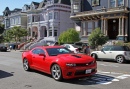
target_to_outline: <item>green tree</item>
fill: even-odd
[[[20,41],[21,37],[27,36],[28,32],[27,34],[27,30],[18,26],[16,26],[14,27],[9,30],[7,30],[5,34],[6,36],[5,35],[6,40],[14,39],[16,43],[19,41]]]
[[[0,33],[0,42],[1,44],[4,40],[3,34],[2,36]]]
[[[93,30],[91,34],[88,38],[89,45],[92,46],[96,47],[100,45],[102,45],[106,43],[108,39],[109,38],[106,36],[101,32],[100,28],[95,28],[97,29]]]
[[[71,28],[61,33],[58,39],[58,43],[72,43],[76,42],[80,40],[79,35],[79,33],[73,28]]]
[[[0,34],[2,34],[3,33],[5,29],[4,28],[4,24],[0,24]]]

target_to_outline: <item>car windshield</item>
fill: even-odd
[[[56,56],[60,54],[65,54],[72,53],[70,50],[64,47],[60,47],[62,48],[46,48],[47,52],[48,52],[49,56]]]

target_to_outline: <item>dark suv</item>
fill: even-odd
[[[83,45],[88,46],[88,43],[86,42],[75,42],[74,45],[76,45],[80,53],[81,51],[82,53],[83,46],[85,46]]]

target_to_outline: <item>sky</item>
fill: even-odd
[[[37,2],[41,2],[43,0],[0,0],[0,15],[3,15],[3,11],[4,11],[6,7],[9,7],[10,10],[12,10],[16,8],[21,8],[21,10],[24,5],[25,4],[26,4],[30,5],[32,1]]]

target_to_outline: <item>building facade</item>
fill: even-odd
[[[23,28],[27,28],[27,14],[24,12],[22,12],[22,9],[16,8],[13,10],[11,10],[7,7],[6,7],[3,13],[4,17],[5,27],[5,29],[9,29],[15,26],[19,26]]]
[[[30,4],[30,8],[27,12],[27,19],[28,17],[27,24],[27,28],[29,32],[29,36],[31,37],[35,37],[37,40],[42,39],[50,41],[57,41],[60,34],[61,33],[69,28],[74,28],[74,23],[70,18],[71,9],[70,0],[43,0],[43,1],[39,3],[37,2],[33,2]]]
[[[81,40],[87,40],[88,37],[95,28],[99,27],[104,35],[106,35],[108,36],[110,40],[114,40],[118,38],[120,40],[130,41],[130,32],[129,28],[130,17],[129,10],[130,4],[130,0],[71,0],[71,14],[70,18],[74,21],[75,21],[75,24],[76,28],[80,29],[81,35]]]

